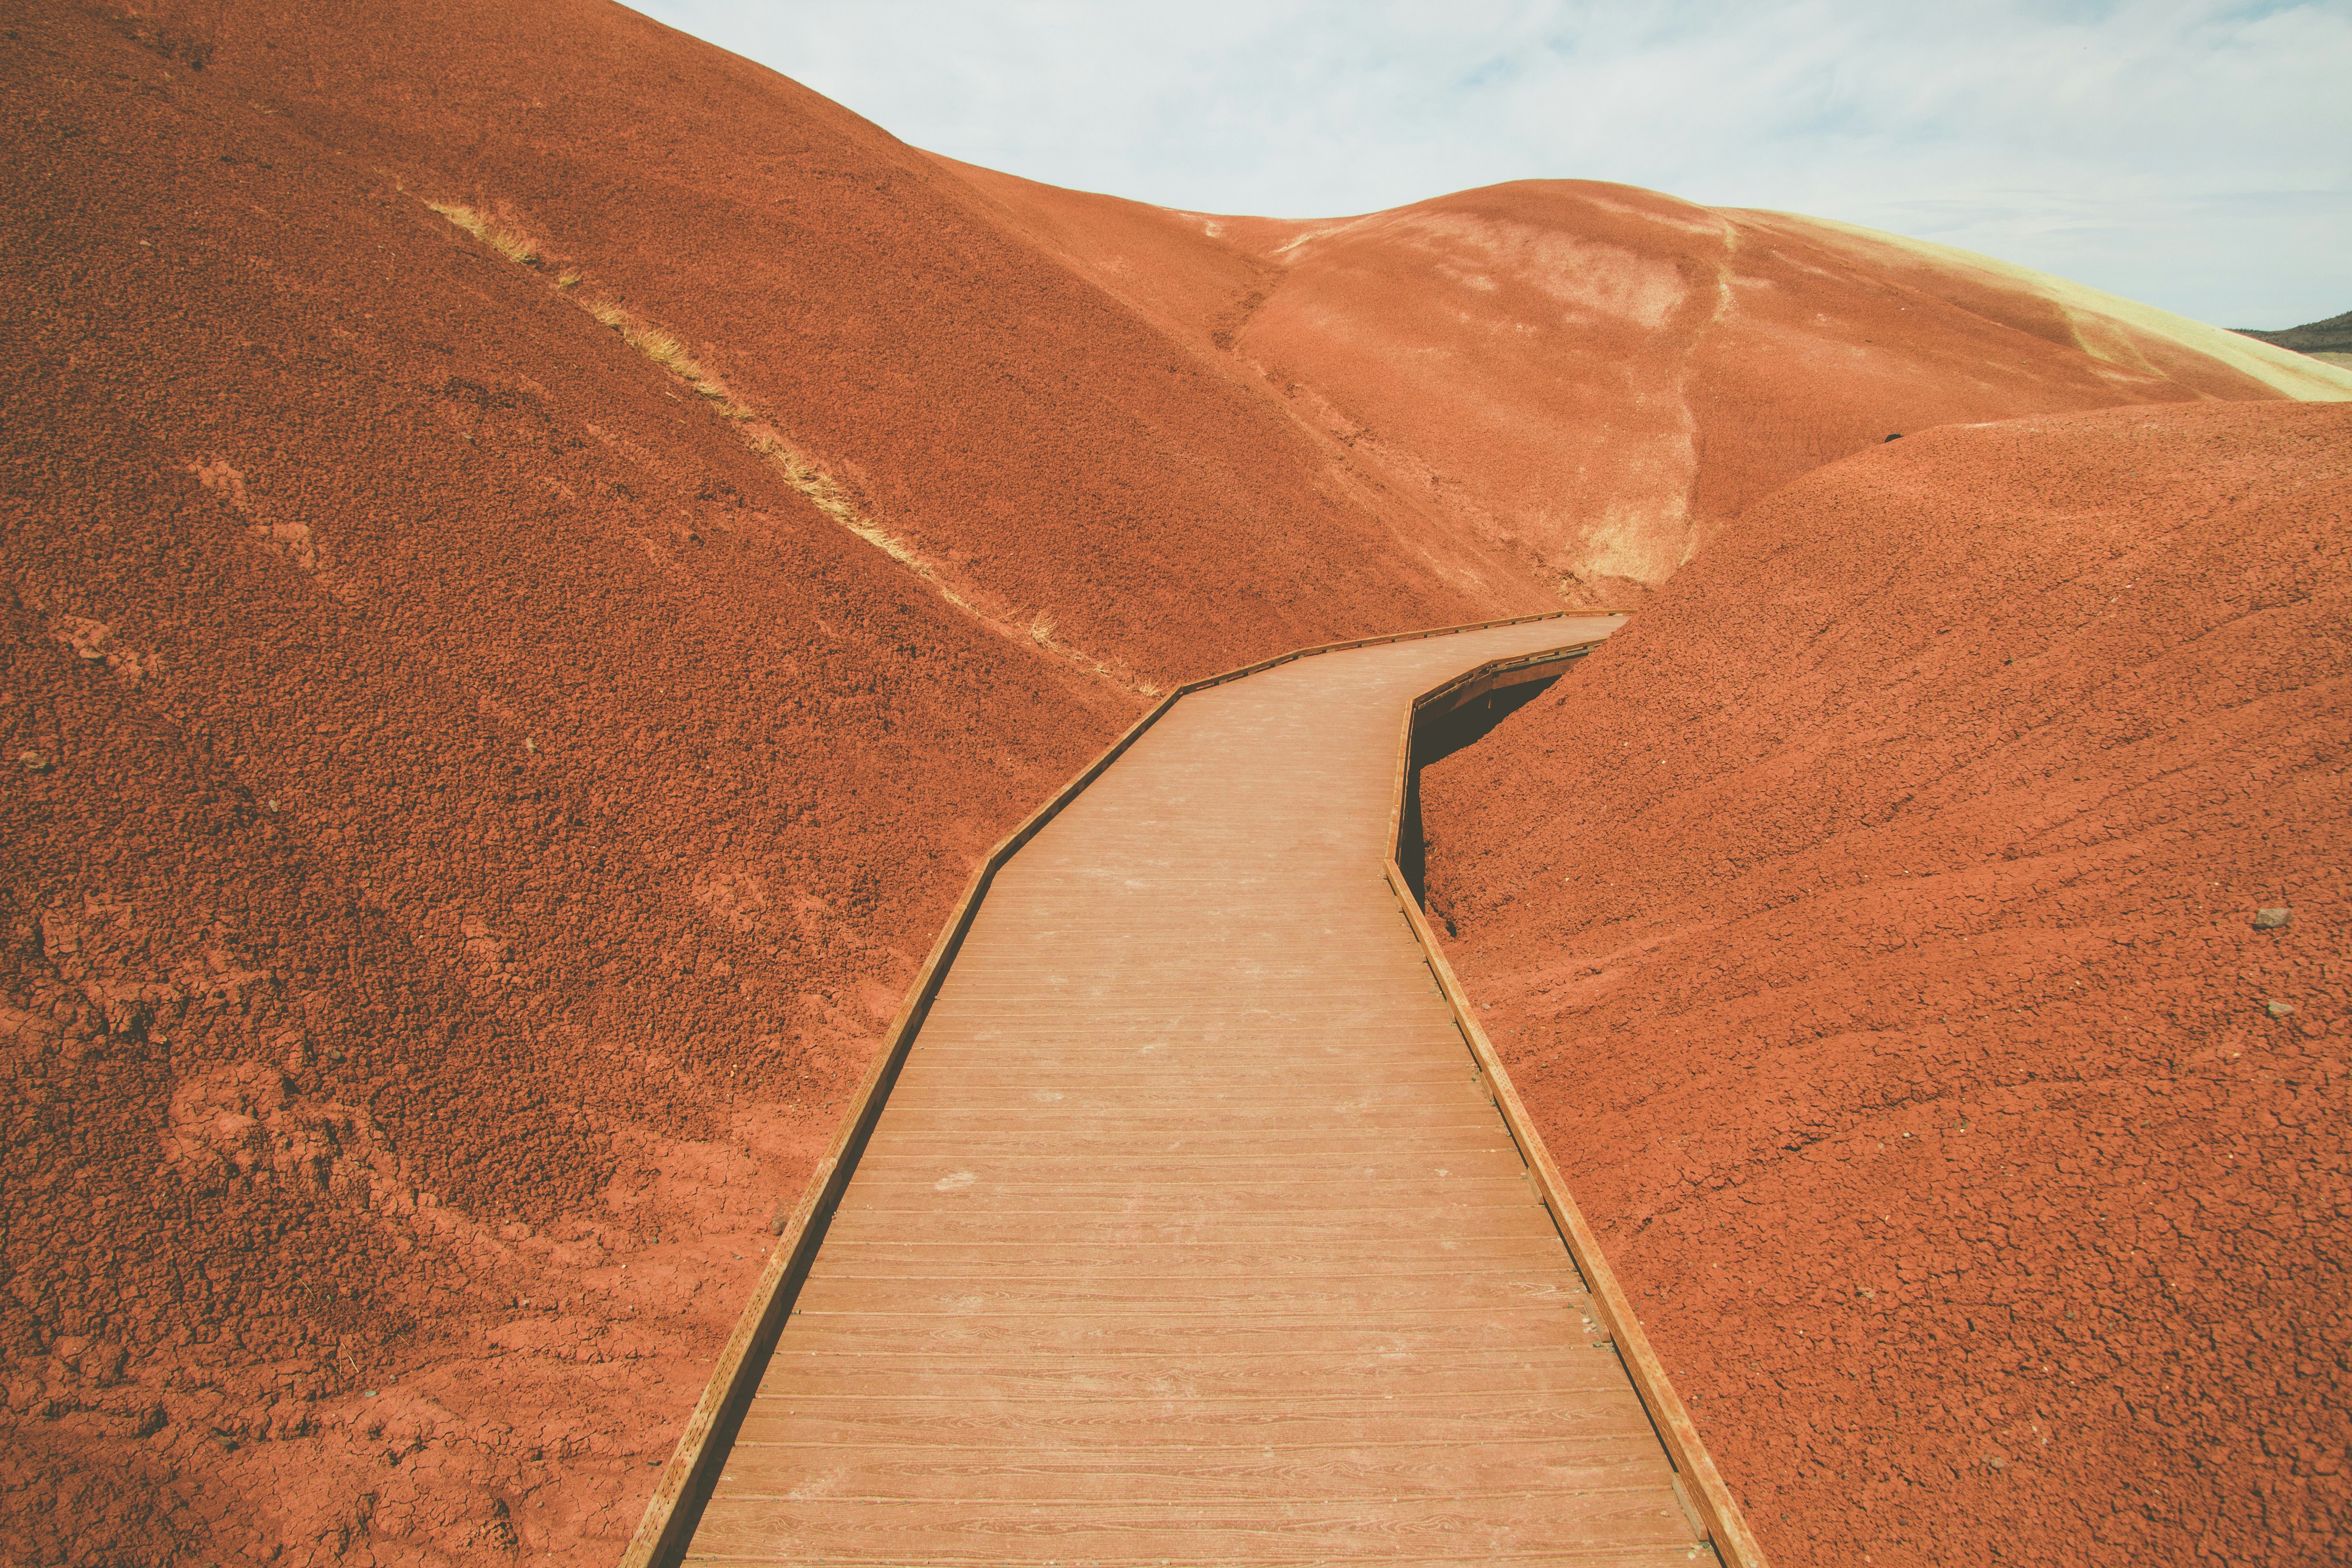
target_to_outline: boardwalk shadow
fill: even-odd
[[[1407,877],[1416,900],[1426,908],[1424,872],[1428,849],[1421,816],[1420,784],[1422,769],[1482,740],[1497,724],[1553,685],[1559,677],[1556,674],[1490,691],[1448,711],[1432,714],[1424,710],[1415,726],[1396,852],[1399,865]]]

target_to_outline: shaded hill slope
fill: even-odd
[[[2352,375],[2259,347],[2233,334],[1973,254],[1790,215],[1710,210],[1654,193],[1590,181],[1526,182],[1468,192],[1357,218],[1294,223],[1173,213],[954,165],[1047,246],[1168,327],[1247,365],[1306,422],[1331,432],[1395,494],[1427,497],[1454,532],[1531,555],[1572,595],[1610,603],[1662,582],[1700,542],[1757,499],[1803,472],[1901,431],[2040,413],[2198,398],[2352,397]]]
[[[2132,409],[1934,432],[1820,470],[1748,511],[1570,679],[1424,777],[1432,900],[1568,1175],[1777,1563],[2329,1561],[2352,1520],[2345,1468],[2348,1155],[2341,1116],[2347,1024],[2345,712],[2352,692],[2352,408],[2271,405]]]

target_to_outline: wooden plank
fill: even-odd
[[[1213,1032],[1132,1029],[1118,1046],[1101,1052],[1106,1066],[1132,1067],[1149,1063],[1153,1054],[1174,1054],[1212,1066],[1221,1061],[1242,1066],[1294,1057],[1308,1067],[1354,1060],[1371,1068],[1389,1063],[1426,1062],[1432,1048],[1454,1045],[1453,1030],[1417,1024],[1349,1033],[1350,1045],[1342,1045],[1304,1026],[1283,1026],[1249,1019],[1240,1026]],[[947,1039],[927,1037],[918,1058],[927,1070],[947,1070],[971,1065],[1071,1062],[1084,1045],[1071,1031],[966,1022]]]
[[[1541,1204],[1540,1194],[1517,1172],[1498,1170],[1484,1177],[1441,1178],[1426,1173],[1380,1187],[1378,1202],[1369,1201],[1361,1177],[1303,1179],[1271,1176],[1251,1181],[1199,1181],[1173,1190],[1162,1183],[1025,1183],[982,1179],[968,1170],[951,1171],[938,1179],[927,1179],[897,1182],[865,1172],[855,1186],[862,1212],[932,1215],[958,1204],[974,1203],[1034,1215],[1058,1214],[1188,1215],[1365,1209],[1390,1214],[1416,1207]]]
[[[1482,1551],[1467,1556],[1381,1553],[1377,1559],[1283,1555],[1226,1559],[1237,1567],[1262,1565],[1265,1568],[1345,1568],[1346,1564],[1377,1561],[1384,1568],[1487,1568],[1505,1563],[1518,1568],[1690,1568],[1694,1553],[1682,1546],[1517,1552],[1506,1556]],[[821,1561],[839,1568],[990,1568],[997,1559],[962,1554],[945,1556],[893,1552],[881,1555],[862,1555],[851,1545]],[[1168,1568],[1170,1558],[1089,1555],[1082,1560],[1087,1568]],[[684,1561],[706,1563],[773,1561],[766,1558],[720,1559],[698,1552]],[[1055,1557],[1047,1562],[1080,1561]]]
[[[1174,1363],[1154,1354],[1076,1353],[1049,1366],[1032,1357],[850,1356],[833,1351],[802,1360],[780,1346],[759,1389],[762,1396],[784,1398],[821,1394],[933,1398],[966,1402],[983,1407],[1001,1403],[1078,1398],[1180,1398],[1187,1409],[1223,1401],[1275,1401],[1310,1409],[1317,1394],[1266,1391],[1302,1353],[1316,1356],[1318,1378],[1348,1382],[1355,1392],[1378,1394],[1402,1411],[1413,1397],[1433,1394],[1509,1395],[1544,1393],[1593,1399],[1634,1398],[1615,1355],[1606,1350],[1500,1351],[1482,1356],[1426,1354],[1396,1363],[1378,1355],[1297,1348],[1257,1354],[1192,1355]],[[1654,1475],[1660,1486],[1669,1484],[1663,1467]]]
[[[1096,1561],[1113,1555],[1189,1563],[1436,1553],[1496,1555],[1519,1552],[1690,1546],[1691,1528],[1671,1493],[1651,1489],[1527,1498],[1390,1500],[1301,1499],[1285,1502],[1150,1503],[1052,1499],[1015,1502],[983,1500],[878,1507],[871,1501],[730,1497],[713,1500],[698,1537],[696,1560],[835,1560],[885,1539],[889,1561],[929,1554],[970,1553],[982,1561]]]
[[[1444,1168],[1449,1155],[1491,1150],[1508,1152],[1514,1147],[1498,1122],[1489,1130],[1454,1126],[1433,1130],[1338,1128],[1316,1134],[1269,1132],[1254,1137],[1210,1129],[1194,1131],[1139,1147],[1131,1136],[1075,1134],[1060,1139],[1033,1131],[971,1132],[955,1136],[927,1135],[910,1129],[894,1140],[894,1152],[928,1159],[1024,1155],[1069,1165],[1116,1157],[1124,1148],[1142,1156],[1183,1156],[1188,1163],[1202,1165],[1255,1156],[1269,1161],[1359,1162],[1386,1154],[1398,1158],[1415,1158]]]
[[[1401,1231],[1418,1233],[1419,1246],[1457,1254],[1489,1242],[1554,1241],[1533,1229],[1543,1211],[1533,1204],[1487,1204],[1430,1208],[1282,1212],[1264,1215],[1227,1213],[1137,1215],[1101,1212],[1034,1214],[997,1208],[931,1213],[923,1245],[1030,1247],[1036,1244],[1042,1226],[1049,1222],[1055,1247],[1220,1249],[1391,1245]],[[861,1207],[836,1218],[830,1236],[844,1245],[915,1243],[901,1215],[874,1215]]]
[[[1557,1307],[1490,1308],[1472,1320],[1454,1310],[1454,1296],[1441,1281],[1431,1281],[1418,1301],[1402,1301],[1377,1321],[1368,1321],[1345,1302],[1326,1312],[1152,1314],[1067,1309],[1052,1314],[983,1313],[951,1310],[928,1312],[795,1309],[792,1333],[777,1353],[803,1355],[979,1356],[1092,1352],[1188,1360],[1197,1355],[1255,1355],[1272,1352],[1360,1353],[1384,1356],[1594,1350],[1606,1342],[1599,1323]]]
[[[1559,1247],[1557,1237],[1538,1237],[1475,1213],[1452,1222],[1444,1235],[1423,1239],[1404,1237],[1405,1226],[1371,1220],[1306,1233],[1269,1225],[1242,1235],[1224,1235],[1215,1226],[1099,1226],[1086,1232],[1024,1237],[1020,1218],[984,1229],[940,1224],[938,1234],[913,1235],[871,1228],[837,1236],[841,1268],[872,1275],[953,1267],[1050,1277],[1119,1268],[1141,1278],[1191,1270],[1227,1277],[1256,1270],[1286,1275],[1355,1267],[1377,1275],[1400,1275],[1447,1268],[1541,1268],[1545,1246]]]
[[[823,1445],[842,1448],[931,1444],[977,1445],[1020,1450],[1076,1442],[1108,1453],[1159,1448],[1192,1453],[1228,1448],[1307,1448],[1394,1442],[1400,1424],[1398,1401],[1388,1397],[1240,1401],[1069,1399],[971,1405],[904,1394],[870,1396],[803,1394],[754,1400],[742,1422],[740,1442]],[[1577,1443],[1629,1439],[1655,1456],[1656,1435],[1645,1409],[1628,1387],[1622,1395],[1565,1404],[1550,1394],[1428,1394],[1410,1403],[1412,1440],[1437,1444]]]
[[[1647,1548],[1610,1548],[1515,1552],[1505,1555],[1484,1551],[1463,1556],[1383,1552],[1375,1558],[1291,1555],[1250,1556],[1223,1559],[1239,1568],[1346,1568],[1347,1564],[1377,1562],[1383,1568],[1491,1568],[1499,1563],[1526,1568],[1691,1568],[1696,1554],[1687,1547],[1664,1546]],[[1002,1560],[993,1556],[908,1554],[899,1551],[865,1556],[853,1545],[839,1548],[820,1561],[842,1568],[992,1568]],[[1051,1563],[1083,1562],[1087,1568],[1169,1568],[1171,1558],[1093,1554],[1081,1559],[1055,1556],[1043,1560]],[[698,1552],[683,1561],[699,1563],[772,1562],[770,1558],[717,1558]]]
[[[1591,1303],[1567,1292],[1550,1300],[1499,1288],[1500,1271],[1471,1272],[1466,1289],[1454,1290],[1456,1276],[1434,1270],[1376,1279],[1360,1290],[1315,1288],[1344,1283],[1323,1277],[1289,1276],[1261,1288],[1236,1277],[1225,1281],[1235,1292],[1223,1302],[1214,1294],[1181,1295],[1188,1282],[1173,1275],[1144,1283],[1136,1294],[1122,1294],[1134,1281],[1125,1277],[1015,1279],[992,1295],[961,1298],[991,1303],[959,1314],[953,1306],[955,1280],[945,1275],[845,1277],[821,1310],[793,1314],[790,1343],[835,1344],[863,1328],[917,1342],[955,1342],[974,1354],[992,1354],[996,1346],[1039,1356],[1064,1342],[1106,1347],[1126,1355],[1137,1345],[1176,1349],[1213,1344],[1338,1344],[1344,1331],[1401,1354],[1416,1348],[1505,1351],[1604,1350],[1612,1344]],[[1008,1321],[1022,1312],[1066,1318],[1052,1332],[1024,1333]],[[1443,1319],[1468,1318],[1465,1302],[1488,1327],[1466,1338]],[[1537,1307],[1566,1320],[1547,1327],[1529,1316]],[[1222,1325],[1231,1331],[1223,1342],[1213,1333]]]
[[[1042,1497],[1111,1496],[1140,1502],[1276,1500],[1297,1498],[1386,1500],[1415,1495],[1438,1499],[1543,1493],[1557,1495],[1654,1489],[1654,1468],[1641,1449],[1654,1440],[1645,1429],[1613,1438],[1569,1443],[1553,1438],[1486,1450],[1459,1444],[1226,1449],[1129,1450],[1087,1445],[1008,1448],[908,1446],[875,1452],[845,1452],[846,1446],[737,1444],[728,1462],[728,1478],[744,1496],[880,1496],[897,1500],[1022,1500]]]
[[[1430,1275],[1467,1268],[1540,1268],[1559,1247],[1556,1237],[1517,1237],[1424,1242],[1403,1239],[1370,1241],[1318,1240],[1311,1245],[1271,1241],[1128,1244],[999,1241],[971,1243],[954,1239],[841,1240],[838,1266],[871,1277],[960,1270],[1055,1277],[1112,1269],[1123,1270],[1139,1281],[1188,1271],[1206,1277],[1265,1277],[1320,1274],[1341,1266],[1381,1276]]]
[[[1373,1058],[1308,1059],[1291,1069],[1260,1053],[1234,1053],[1222,1059],[1203,1060],[1178,1051],[1168,1051],[1159,1066],[1145,1057],[1088,1070],[1065,1058],[1026,1058],[1014,1054],[1011,1062],[942,1065],[929,1060],[905,1071],[892,1099],[917,1093],[967,1100],[1006,1090],[1076,1088],[1120,1097],[1199,1092],[1258,1095],[1294,1085],[1317,1094],[1344,1093],[1364,1083],[1369,1070],[1388,1089],[1428,1093],[1465,1087],[1478,1090],[1482,1082],[1468,1064],[1430,1059],[1454,1041],[1440,1037],[1412,1051]]]
[[[1144,1137],[1263,1130],[1299,1137],[1333,1132],[1412,1131],[1431,1135],[1474,1131],[1494,1112],[1486,1097],[1466,1089],[1444,1091],[1442,1103],[1423,1103],[1403,1096],[1336,1096],[1292,1105],[1271,1104],[1254,1093],[1208,1094],[1175,1105],[1132,1100],[1122,1101],[1076,1091],[1046,1090],[991,1104],[967,1105],[949,1096],[893,1108],[892,1131],[912,1136],[931,1133],[1050,1134],[1076,1115],[1087,1116],[1091,1131],[1116,1136]]]
[[[1048,1279],[869,1279],[863,1276],[813,1274],[795,1305],[793,1317],[854,1312],[872,1318],[954,1311],[975,1315],[1044,1312],[1177,1322],[1202,1319],[1237,1322],[1269,1317],[1286,1321],[1347,1315],[1408,1326],[1433,1316],[1456,1321],[1466,1308],[1485,1316],[1540,1308],[1573,1314],[1580,1329],[1590,1311],[1588,1293],[1570,1277],[1503,1270],[1489,1272],[1450,1271],[1441,1276],[1369,1277],[1322,1275],[1277,1279],[1206,1280],[1179,1275],[1148,1289],[1127,1278],[1109,1282],[1098,1277]],[[1452,1291],[1444,1307],[1431,1307],[1426,1281],[1443,1277]]]
[[[1526,1165],[1499,1123],[1491,1135],[1428,1148],[1400,1147],[1380,1142],[1304,1150],[1287,1155],[1267,1151],[1253,1170],[1237,1171],[1227,1159],[1193,1153],[1195,1139],[1178,1151],[1135,1150],[1113,1165],[1091,1152],[1066,1150],[964,1148],[933,1151],[893,1146],[869,1154],[857,1178],[910,1180],[926,1171],[933,1181],[961,1171],[987,1179],[1058,1185],[1092,1181],[1115,1185],[1162,1184],[1181,1173],[1184,1181],[1213,1185],[1234,1182],[1454,1179],[1520,1173]]]
[[[1170,1067],[1100,1073],[971,1070],[950,1079],[932,1074],[906,1074],[893,1094],[892,1108],[918,1105],[958,1111],[992,1099],[1086,1109],[1111,1115],[1163,1112],[1171,1096],[1181,1097],[1186,1110],[1201,1105],[1244,1109],[1256,1105],[1267,1117],[1282,1117],[1301,1105],[1316,1109],[1327,1104],[1427,1111],[1462,1104],[1491,1105],[1480,1079],[1465,1061],[1457,1068],[1442,1060],[1372,1076],[1339,1066],[1297,1074]]]
[[[1214,1005],[1215,996],[1202,996],[1200,986],[1213,984],[1219,993],[1278,988],[1281,994],[1312,1000],[1318,992],[1339,992],[1368,988],[1382,992],[1426,991],[1425,979],[1407,968],[1401,972],[1392,963],[1340,969],[1311,964],[1255,966],[1239,952],[1224,965],[1200,962],[1198,948],[1187,948],[1194,962],[1189,966],[1165,963],[1151,953],[1152,972],[1143,976],[1112,968],[1131,963],[1139,953],[1130,951],[1088,956],[1087,963],[1073,963],[1066,953],[1020,955],[1020,963],[1034,965],[1040,973],[998,973],[988,983],[962,984],[941,993],[976,1007],[1038,1005],[1048,1008],[1087,986],[1108,996],[1170,999],[1194,1007]]]

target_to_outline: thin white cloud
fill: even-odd
[[[2263,6],[2188,0],[1908,6],[1846,0],[1595,5],[1535,0],[1336,5],[1307,0],[1189,0],[1181,5],[1082,5],[1073,0],[861,0],[860,5],[649,0],[649,14],[793,76],[917,145],[1034,179],[1196,210],[1307,216],[1378,210],[1464,188],[1525,177],[1596,177],[1647,186],[1707,204],[1803,211],[1962,245],[2227,325],[2287,325],[2352,308],[2352,0]]]

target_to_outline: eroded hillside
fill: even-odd
[[[1358,465],[1431,511],[1430,528],[1528,560],[1579,603],[1636,603],[1751,502],[1807,470],[1898,434],[1942,425],[2143,402],[2352,397],[2352,375],[2220,330],[1979,256],[1811,218],[1704,208],[1652,192],[1588,181],[1533,181],[1475,190],[1357,218],[1295,223],[1173,213],[955,165],[1043,244],[1221,361],[1239,361],[1302,422],[1343,442]]]
[[[2267,405],[2134,409],[1938,431],[1821,470],[1751,510],[1574,676],[1423,778],[1431,894],[1523,1091],[1776,1562],[1913,1563],[2026,1560],[2325,1563],[2352,1522],[2344,1464],[2347,1156],[2344,1130],[2347,811],[2352,408]]]
[[[767,1235],[976,853],[1133,710],[1135,694],[969,616],[821,510],[667,369],[362,162],[328,150],[186,59],[66,10],[19,19],[9,54],[8,426],[5,506],[5,994],[7,1441],[0,1531],[24,1561],[465,1559],[511,1542],[609,1557],[626,1530]]]

